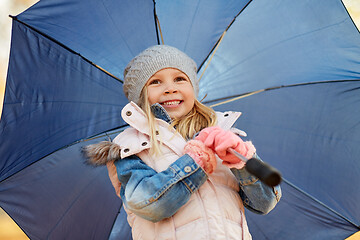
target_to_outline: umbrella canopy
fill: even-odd
[[[254,142],[261,157],[282,172],[284,179],[282,184],[283,198],[271,214],[260,216],[247,212],[250,231],[255,239],[342,239],[359,231],[360,221],[360,164],[358,160],[360,136],[360,35],[340,0],[294,1],[277,0],[229,1],[170,1],[58,0],[42,0],[13,19],[11,50],[2,118],[0,124],[0,205],[18,224],[31,239],[107,239],[117,216],[115,232],[124,238],[130,238],[125,216],[120,210],[121,202],[115,195],[105,169],[86,166],[80,154],[80,146],[113,136],[126,126],[119,113],[127,101],[122,91],[122,72],[129,60],[149,46],[163,43],[179,48],[193,58],[200,68],[200,99],[206,95],[204,102],[219,110],[231,110],[244,112],[237,124],[238,128],[246,130],[250,139]]]

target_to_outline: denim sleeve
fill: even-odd
[[[138,157],[134,155],[126,158],[115,161],[115,165],[117,170],[117,174],[121,185],[120,195],[125,205],[130,211],[143,218],[153,222],[157,222],[169,217],[176,213],[178,209],[188,201],[192,193],[198,190],[202,184],[206,181],[207,175],[202,169],[189,155],[185,154],[168,167],[167,169],[161,172],[157,172],[146,164]]]
[[[282,195],[280,185],[274,187],[270,187],[263,183],[256,177],[248,172],[245,168],[241,169],[231,169],[231,170],[240,183],[240,191],[239,193],[243,201],[245,207],[251,211],[260,214],[266,214],[270,212],[276,205],[280,199]],[[256,155],[257,159],[259,157]]]

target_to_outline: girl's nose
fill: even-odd
[[[176,93],[178,91],[177,88],[172,84],[168,84],[170,85],[167,85],[164,92],[165,94]]]
[[[176,93],[178,91],[175,89],[168,89],[170,90],[166,90],[165,93],[166,94],[172,93]]]

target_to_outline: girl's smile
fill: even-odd
[[[169,100],[171,101],[167,101],[160,103],[160,104],[165,107],[165,106],[170,108],[174,107],[178,107],[178,105],[184,101],[181,100]]]
[[[148,98],[150,105],[157,103],[161,104],[166,110],[172,119],[179,118],[183,117],[190,112],[194,105],[195,98],[195,94],[191,83],[187,75],[177,69],[171,68],[167,68],[159,71],[152,76],[146,83],[147,89]]]

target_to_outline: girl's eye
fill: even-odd
[[[149,82],[149,85],[158,84],[160,83],[160,80],[156,79],[152,80]]]
[[[175,80],[176,82],[181,81],[188,81],[183,77],[179,77],[175,78]]]

